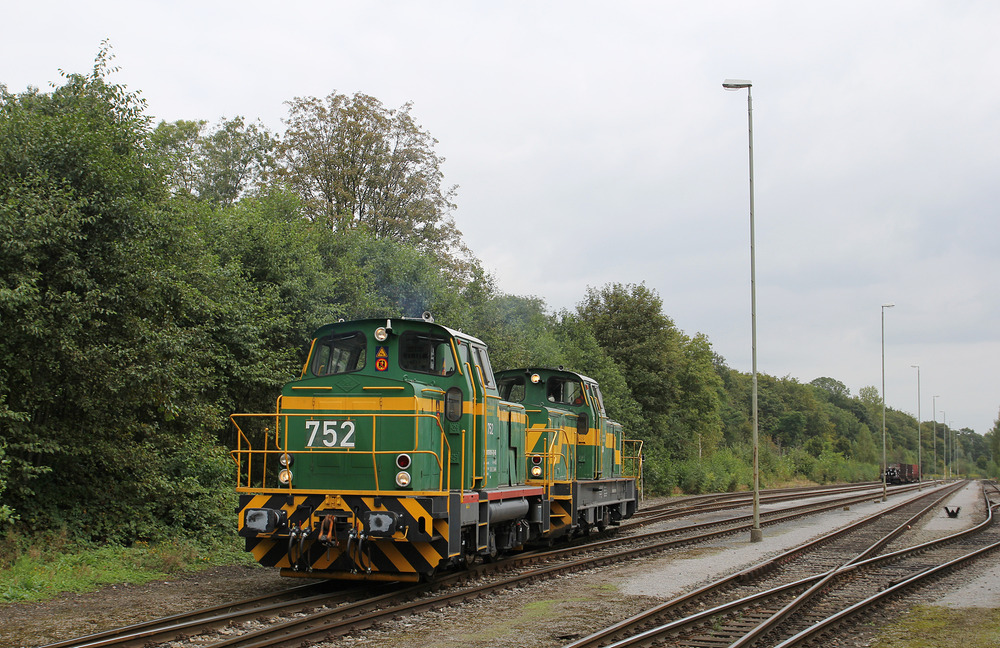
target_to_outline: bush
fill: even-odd
[[[24,549],[16,559],[0,568],[0,602],[36,601],[51,597],[61,592],[91,590],[110,583],[124,583],[141,584],[181,572],[237,562],[252,565],[251,555],[241,551],[241,541],[234,535],[226,542],[199,542],[177,539],[161,543],[136,542],[131,548],[118,545],[95,546],[88,543],[68,544],[64,535],[61,544],[48,545],[42,538],[13,537],[9,534],[6,539],[8,548],[18,546]]]
[[[741,457],[735,452],[727,448],[713,453],[710,457],[686,460],[675,464],[678,478],[678,485],[684,493],[694,494],[713,492],[733,492],[752,488],[753,481],[752,458]]]
[[[643,475],[644,489],[651,495],[669,495],[678,485],[678,475],[676,467],[672,461],[668,452],[661,448],[649,444],[644,450]]]

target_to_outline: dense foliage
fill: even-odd
[[[444,186],[434,139],[412,120],[409,104],[392,111],[366,95],[297,99],[289,104],[288,131],[281,137],[239,117],[211,126],[200,120],[152,125],[140,97],[108,81],[110,54],[104,49],[88,75],[70,75],[48,94],[33,89],[14,95],[0,85],[0,519],[0,527],[125,544],[179,534],[199,537],[230,534],[233,505],[230,412],[271,410],[277,389],[300,367],[311,330],[335,318],[416,316],[428,309],[442,323],[477,335],[489,343],[494,366],[567,365],[600,380],[611,414],[646,442],[646,491],[745,489],[750,483],[750,376],[728,368],[703,335],[689,336],[676,328],[657,293],[642,284],[591,287],[573,312],[550,313],[541,298],[504,295],[463,244],[450,218],[455,190]],[[824,376],[805,385],[792,378],[760,377],[761,470],[766,483],[878,479],[882,403],[873,387],[853,397],[842,383]],[[985,437],[937,424],[935,447],[926,421],[920,437],[926,472],[942,472],[942,435],[954,438],[955,458],[948,469],[997,477],[1000,423]],[[888,410],[889,461],[917,463],[917,423],[909,414]]]

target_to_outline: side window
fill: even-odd
[[[559,378],[549,378],[546,385],[546,392],[547,398],[550,402],[574,405],[582,405],[585,401],[583,395],[582,385],[575,381],[571,381]]]
[[[358,371],[365,367],[366,359],[366,337],[359,331],[350,333],[330,335],[317,341],[314,348],[311,363],[311,370],[314,376],[334,375]]]
[[[512,402],[523,402],[525,397],[525,378],[522,376],[515,376],[502,379],[499,384],[499,390],[501,399]]]
[[[455,371],[455,364],[450,341],[447,336],[429,334],[407,331],[400,336],[399,351],[399,365],[403,370],[442,376],[451,376]]]
[[[602,415],[605,413],[605,408],[602,393],[598,385],[594,384],[592,387],[592,393],[596,398],[599,410]]]
[[[489,361],[488,355],[485,348],[476,346],[472,346],[477,366],[478,365],[482,370],[484,379],[486,386],[490,387],[493,386],[495,381]]]
[[[452,375],[455,371],[456,367],[453,353],[449,342],[446,341],[436,345],[434,354],[435,358],[435,373],[446,376]]]

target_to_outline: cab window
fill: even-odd
[[[503,378],[499,383],[499,387],[500,397],[504,400],[511,402],[523,402],[525,397],[525,378],[522,376],[511,377]]]
[[[494,384],[494,378],[486,349],[478,346],[472,346],[473,352],[475,357],[476,363],[482,370],[484,383],[488,387],[492,387]]]
[[[451,376],[455,371],[455,363],[449,337],[412,331],[407,331],[400,336],[399,349],[399,363],[402,370],[442,376]]]
[[[592,384],[591,387],[592,388],[591,392],[596,398],[596,399],[600,413],[603,415],[605,408],[602,392],[597,384]]]
[[[547,398],[550,402],[574,405],[580,405],[584,404],[582,385],[578,382],[555,377],[547,379],[546,390]]]
[[[334,375],[358,371],[364,368],[366,360],[366,337],[360,332],[353,332],[327,336],[318,340],[315,345],[311,365],[311,371],[316,376]]]

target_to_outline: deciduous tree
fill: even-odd
[[[325,98],[301,97],[289,102],[287,128],[279,147],[282,176],[303,198],[310,217],[327,223],[333,230],[365,226],[378,238],[397,238],[436,247],[441,251],[449,251],[460,246],[460,235],[450,215],[456,188],[443,186],[442,158],[434,151],[436,140],[413,120],[410,102],[395,110],[386,108],[376,98],[360,93],[350,96],[333,92]]]
[[[273,169],[276,139],[259,121],[249,123],[240,116],[230,119],[222,119],[214,128],[208,129],[206,120],[192,121],[161,122],[152,134],[151,141],[163,164],[162,171],[165,180],[175,193],[192,196],[216,206],[228,206],[247,194],[258,191]]]

